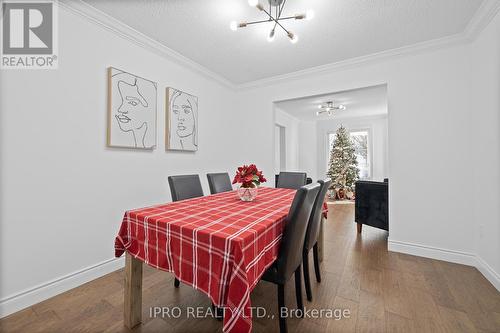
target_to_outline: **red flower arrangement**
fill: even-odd
[[[246,188],[251,188],[259,186],[262,183],[267,181],[265,177],[263,176],[262,171],[258,170],[255,164],[251,164],[249,165],[243,165],[242,167],[238,167],[237,171],[232,183],[234,184],[241,183],[241,187]]]

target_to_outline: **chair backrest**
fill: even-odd
[[[313,207],[316,198],[320,189],[320,184],[317,183],[304,186],[297,190],[287,217],[277,261],[277,268],[278,280],[283,282],[288,280],[302,262],[302,255],[305,235],[308,223]]]
[[[200,197],[204,195],[199,176],[197,175],[178,175],[176,176],[169,176],[168,179],[169,184],[172,198],[172,201],[176,201],[188,199],[193,198]]]
[[[307,254],[317,241],[319,234],[321,222],[323,211],[323,205],[326,193],[331,184],[331,178],[327,178],[324,180],[317,180],[321,187],[317,197],[314,204],[310,219],[308,225],[305,238],[304,248],[304,252]]]
[[[208,181],[211,194],[215,194],[223,192],[231,191],[233,190],[230,178],[228,173],[208,173],[207,176]]]
[[[306,185],[306,173],[300,172],[280,172],[279,176],[278,177],[277,187],[280,188],[296,189],[296,190],[305,185]]]

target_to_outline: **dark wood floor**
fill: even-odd
[[[288,321],[290,331],[297,332],[500,332],[500,294],[475,268],[412,256],[387,252],[387,232],[364,226],[362,235],[358,236],[353,221],[353,204],[337,204],[330,206],[329,218],[325,227],[325,260],[322,265],[323,282],[319,284],[313,280],[313,302],[304,301],[307,308],[350,309],[350,319],[292,319]],[[123,325],[123,271],[120,270],[0,320],[0,332],[129,332]],[[179,289],[174,289],[172,275],[145,266],[143,289],[143,324],[131,332],[221,332],[222,323],[212,318],[195,319],[151,318],[148,311],[151,306],[171,307],[177,306],[184,310],[189,306],[210,307],[210,302],[205,295],[183,284]],[[261,281],[252,293],[252,306],[263,306],[270,315],[276,313],[277,299],[275,286]],[[278,319],[260,319],[254,318],[254,332],[278,332]],[[287,289],[287,305],[295,308],[293,278]],[[315,274],[311,268],[311,278]]]

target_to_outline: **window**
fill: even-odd
[[[360,169],[359,175],[360,179],[367,179],[371,178],[370,156],[369,151],[369,132],[366,130],[362,131],[350,131],[350,135],[355,147],[355,154],[357,159],[358,165],[359,171]]]
[[[359,174],[360,179],[371,179],[371,153],[369,144],[371,139],[369,130],[353,130],[349,131],[352,142],[353,141],[355,148],[355,154],[358,162]],[[330,157],[330,150],[332,146],[335,139],[335,133],[329,133],[328,137],[329,149],[328,148],[327,162],[328,164]]]

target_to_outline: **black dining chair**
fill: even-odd
[[[306,185],[306,180],[307,178],[306,173],[300,172],[280,172],[279,177],[278,175],[277,187],[279,188],[298,189],[302,186]]]
[[[318,239],[323,211],[323,205],[326,193],[331,184],[331,178],[327,178],[324,180],[317,180],[321,187],[315,202],[308,225],[305,238],[303,250],[303,267],[305,288],[308,301],[312,301],[312,294],[309,273],[309,253],[312,247],[313,249],[313,254],[315,273],[317,282],[321,282],[321,278],[318,254]]]
[[[204,196],[204,195],[200,180],[199,175],[178,175],[176,176],[169,176],[168,181],[171,193],[172,201],[177,201],[199,197]],[[174,285],[177,289],[180,285],[180,281],[176,278],[174,278]]]
[[[233,190],[229,174],[227,173],[208,173],[207,176],[208,181],[211,194],[215,194],[223,192],[231,191]]]
[[[168,179],[169,184],[172,198],[172,201],[177,201],[199,197],[204,196],[203,190],[201,184],[200,179],[198,175],[178,175],[176,176],[169,176]]]
[[[287,332],[286,319],[282,314],[281,309],[285,307],[285,285],[294,273],[295,277],[295,286],[297,306],[301,311],[302,317],[304,312],[302,299],[301,286],[301,268],[304,240],[309,219],[317,196],[321,185],[317,183],[304,186],[298,189],[293,200],[292,204],[285,221],[285,227],[282,238],[278,256],[274,263],[266,270],[262,277],[263,280],[277,284],[278,290],[278,311],[280,331],[282,333]]]

